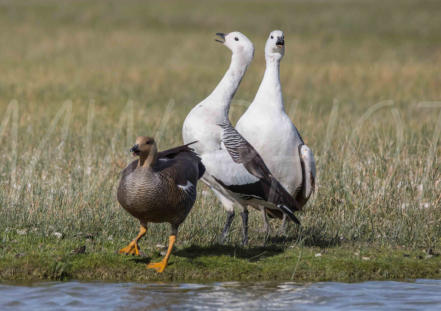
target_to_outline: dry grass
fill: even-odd
[[[181,143],[181,125],[187,113],[214,88],[228,65],[230,53],[213,42],[213,33],[220,31],[241,30],[255,42],[256,56],[232,104],[231,117],[236,121],[256,91],[264,70],[263,46],[266,36],[274,27],[285,30],[287,46],[281,74],[287,110],[316,155],[319,179],[317,192],[301,216],[302,228],[290,227],[288,243],[301,243],[317,246],[331,246],[346,242],[412,248],[439,248],[441,244],[441,160],[440,156],[441,104],[418,104],[422,102],[441,100],[441,42],[439,38],[441,6],[438,1],[241,1],[197,2],[166,1],[161,3],[140,1],[0,1],[0,122],[0,235],[5,243],[11,241],[16,231],[22,229],[42,237],[61,231],[68,238],[80,233],[91,233],[104,242],[111,235],[119,244],[134,237],[138,225],[118,205],[114,194],[119,172],[130,158],[128,149],[138,134],[155,134],[162,149]],[[180,230],[180,245],[210,245],[216,241],[223,225],[225,214],[206,187],[201,184],[196,206]],[[251,213],[250,245],[259,245],[263,239],[261,218],[257,213]],[[165,243],[168,232],[167,225],[151,225],[147,244]],[[240,224],[236,219],[231,242],[240,242]]]

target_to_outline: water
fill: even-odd
[[[410,283],[402,282],[368,282],[351,284],[330,282],[306,284],[290,283],[242,283],[234,282],[203,284],[156,284],[85,282],[61,282],[39,283],[24,286],[20,285],[0,284],[0,310],[135,310],[139,311],[144,310],[441,310],[441,280],[419,280]]]

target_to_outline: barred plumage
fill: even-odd
[[[120,250],[120,253],[139,255],[138,241],[146,232],[147,223],[152,222],[160,223],[167,222],[171,224],[171,231],[169,248],[167,254],[162,262],[149,264],[148,267],[162,272],[165,268],[176,238],[179,225],[183,222],[194,205],[196,198],[196,184],[205,172],[205,168],[197,154],[187,145],[177,147],[161,152],[157,152],[156,144],[151,137],[138,137],[135,146],[130,150],[140,158],[130,164],[123,170],[117,194],[118,201],[127,212],[139,219],[141,226],[139,235],[126,247]]]
[[[216,178],[216,180],[229,190],[235,193],[240,198],[247,201],[256,199],[274,204],[273,208],[277,209],[291,218],[294,222],[299,223],[298,219],[294,216],[293,211],[300,209],[297,203],[291,195],[286,190],[273,176],[260,156],[253,147],[249,144],[247,140],[241,136],[228,120],[218,124],[222,129],[222,141],[224,145],[234,162],[243,164],[247,171],[259,179],[258,181],[251,184],[239,185],[227,185],[222,183],[222,181]]]

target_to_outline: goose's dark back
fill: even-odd
[[[162,151],[158,153],[156,163],[151,167],[138,167],[138,160],[133,161],[123,170],[121,180],[118,189],[118,200],[127,211],[134,216],[145,222],[169,222],[178,226],[183,221],[192,207],[196,199],[196,187],[198,179],[202,176],[205,170],[200,158],[186,145]]]

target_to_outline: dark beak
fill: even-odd
[[[140,145],[136,144],[130,149],[130,152],[134,153],[135,155],[139,154],[140,150],[139,151],[139,146]]]
[[[277,46],[280,47],[284,46],[285,42],[284,44],[284,38],[282,37],[278,37],[276,43]]]
[[[225,44],[225,34],[223,33],[216,33],[216,37],[217,35],[220,39],[215,38],[217,39],[214,40],[223,44],[224,42]]]

